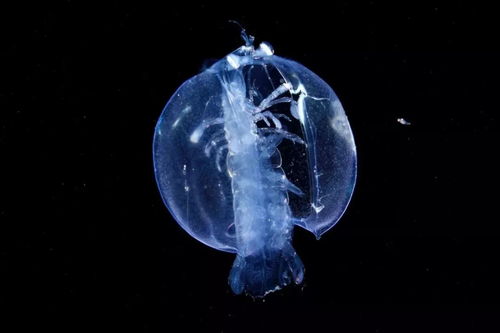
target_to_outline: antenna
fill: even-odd
[[[244,41],[245,42],[245,46],[250,47],[248,46],[253,46],[254,38],[255,40],[254,36],[246,34],[246,30],[238,21],[234,20],[228,20],[229,24],[230,23],[236,24],[241,30],[241,34],[240,32],[241,37]]]

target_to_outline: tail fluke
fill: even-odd
[[[236,258],[230,273],[229,282],[231,288],[235,294],[240,294],[244,292],[256,297],[262,297],[291,283],[299,284],[302,282],[304,274],[304,267],[302,262],[289,242],[283,249],[269,248],[264,248],[254,255],[243,257],[239,255]]]

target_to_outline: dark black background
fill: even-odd
[[[2,5],[0,52],[0,101],[1,203],[0,304],[21,316],[7,332],[22,330],[25,324],[66,331],[114,331],[147,332],[190,330],[213,332],[261,331],[308,331],[417,332],[440,331],[491,332],[498,328],[498,273],[496,163],[499,60],[496,10],[475,2],[390,4],[379,1],[336,1],[329,4],[270,2],[259,4],[248,2],[224,5],[181,3],[108,2],[92,6],[83,1],[62,1],[46,4],[17,3],[16,9]],[[304,286],[287,288],[260,301],[231,294],[226,280],[234,255],[215,251],[190,238],[172,219],[162,202],[154,180],[151,151],[154,125],[170,95],[185,80],[199,72],[207,60],[220,58],[240,45],[239,29],[226,21],[237,20],[258,40],[270,41],[278,54],[301,62],[331,84],[345,106],[355,136],[359,157],[359,178],[353,199],[341,222],[319,241],[302,230],[295,231],[294,246],[307,267]],[[412,125],[401,126],[396,118],[406,118]]]

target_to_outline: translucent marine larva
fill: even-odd
[[[183,83],[168,102],[157,123],[154,139],[154,164],[157,182],[164,202],[177,221],[192,237],[213,248],[238,254],[228,279],[232,290],[238,294],[244,292],[254,296],[263,296],[292,282],[300,284],[304,275],[303,264],[291,244],[294,224],[307,229],[319,238],[337,222],[347,207],[354,188],[356,176],[356,150],[349,123],[339,100],[331,88],[323,80],[299,63],[273,55],[273,50],[269,43],[263,43],[255,50],[252,39],[242,31],[246,44],[225,57],[206,70]]]

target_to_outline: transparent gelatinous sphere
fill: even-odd
[[[302,263],[291,245],[293,225],[301,226],[319,237],[337,223],[349,203],[356,180],[356,150],[350,126],[340,101],[328,84],[304,66],[294,61],[274,55],[271,46],[265,42],[256,50],[247,38],[247,44],[226,56],[208,69],[183,83],[168,102],[156,125],[153,148],[156,179],[164,202],[178,223],[194,238],[215,249],[237,253],[237,257],[230,275],[230,285],[235,293],[246,292],[255,296],[261,296],[292,282],[301,283],[303,275]]]

